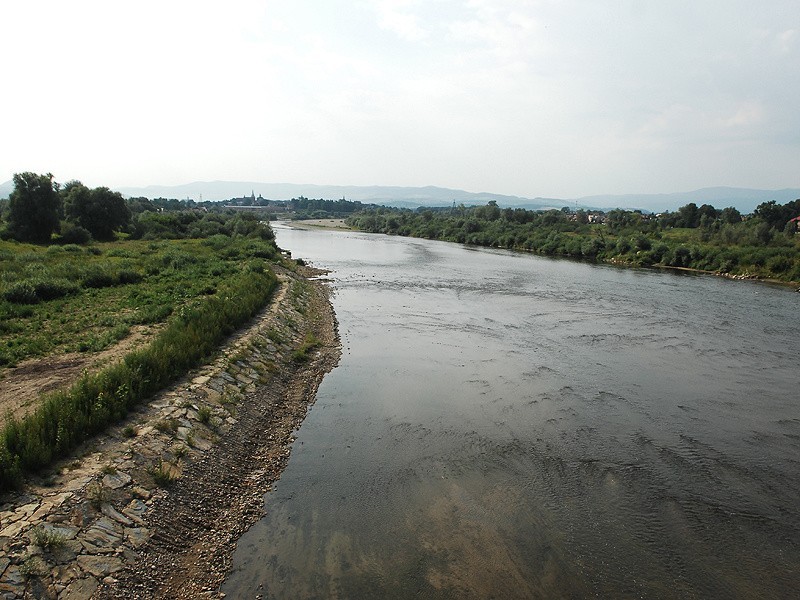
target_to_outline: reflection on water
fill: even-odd
[[[289,465],[275,490],[266,497],[267,516],[240,539],[232,574],[222,589],[233,597],[296,598],[431,598],[676,597],[719,598],[792,597],[800,587],[800,429],[796,369],[800,340],[792,324],[800,312],[800,295],[783,289],[704,277],[610,268],[426,241],[327,231],[280,230],[277,242],[296,256],[333,270],[336,308],[344,350],[341,365],[324,379],[312,410],[298,433]]]

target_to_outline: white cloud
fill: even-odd
[[[392,32],[402,39],[409,42],[418,42],[428,37],[428,32],[420,23],[419,16],[411,11],[418,3],[412,0],[377,0],[372,3],[378,15],[378,23],[381,28]]]
[[[0,60],[6,83],[2,100],[4,144],[0,145],[0,181],[19,170],[51,171],[63,179],[78,177],[93,185],[179,183],[188,179],[264,179],[321,183],[386,183],[406,185],[447,185],[525,195],[567,196],[594,193],[672,191],[706,176],[703,185],[724,185],[747,174],[757,188],[798,186],[800,116],[794,108],[798,96],[796,0],[776,0],[769,12],[750,4],[682,3],[601,3],[547,0],[365,0],[350,2],[235,0],[224,3],[144,0],[134,4],[93,1],[30,0],[2,4],[0,20],[7,25],[0,39]],[[759,156],[748,168],[745,152]],[[735,172],[726,157],[739,156]]]

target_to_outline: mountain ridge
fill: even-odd
[[[410,208],[425,206],[445,206],[453,203],[469,205],[482,204],[492,201],[503,207],[536,209],[559,208],[563,207],[606,210],[614,208],[639,209],[654,212],[671,211],[689,203],[710,204],[718,209],[732,206],[744,213],[750,213],[761,203],[773,200],[781,204],[800,198],[800,188],[786,188],[774,190],[720,186],[700,188],[692,191],[655,194],[605,194],[568,198],[527,197],[483,192],[469,192],[464,190],[434,186],[382,186],[326,185],[217,180],[213,181],[199,181],[173,186],[153,185],[142,187],[120,187],[112,188],[128,197],[171,198],[218,201],[255,194],[271,200],[287,200],[297,197],[335,199],[344,198],[348,200]],[[13,190],[12,181],[0,184],[0,198],[5,197]]]

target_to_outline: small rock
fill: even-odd
[[[144,500],[148,500],[152,495],[150,491],[140,486],[137,486],[132,488],[133,495]]]
[[[20,595],[23,593],[25,585],[25,578],[18,566],[14,565],[8,566],[0,579],[0,591],[7,592],[13,592]]]
[[[125,535],[127,539],[134,548],[137,548],[144,544],[150,537],[150,530],[143,527],[137,528],[125,528]]]
[[[96,590],[99,584],[95,578],[90,576],[83,579],[79,579],[72,582],[66,589],[64,593],[59,596],[60,600],[89,600]]]
[[[112,519],[124,525],[129,526],[133,525],[133,521],[129,518],[118,511],[109,503],[103,503],[101,507],[101,512],[105,515]]]
[[[84,570],[97,577],[104,577],[120,570],[124,567],[121,559],[117,557],[109,556],[79,555],[77,558],[78,565]]]
[[[104,476],[102,482],[104,486],[113,489],[118,489],[130,483],[132,479],[130,475],[121,471],[117,471],[116,473],[108,474]]]

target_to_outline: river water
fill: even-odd
[[[287,469],[266,500],[267,515],[243,536],[234,557],[234,570],[222,589],[231,597],[296,598],[796,598],[800,587],[800,412],[798,375],[800,295],[784,288],[705,276],[615,268],[423,240],[336,231],[303,231],[276,226],[278,244],[316,266],[330,269],[343,349],[341,364],[324,379],[312,409],[298,433]]]

